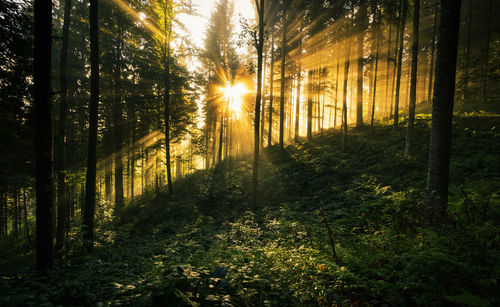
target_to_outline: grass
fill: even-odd
[[[495,306],[499,304],[500,259],[499,142],[499,117],[481,114],[455,116],[451,167],[450,206],[451,224],[429,225],[423,214],[430,119],[426,116],[418,116],[414,159],[403,158],[405,129],[392,133],[390,123],[377,124],[375,136],[369,137],[369,128],[355,129],[349,133],[347,150],[342,152],[340,136],[328,133],[312,142],[287,147],[287,155],[281,155],[276,147],[264,150],[260,173],[258,210],[250,211],[251,162],[243,159],[221,164],[217,170],[200,171],[176,182],[174,196],[168,196],[164,190],[137,198],[126,207],[121,225],[110,221],[109,204],[101,203],[99,217],[98,244],[93,254],[83,256],[77,239],[72,241],[74,245],[64,259],[58,260],[52,275],[43,279],[35,276],[31,267],[25,263],[9,270],[0,281],[0,305],[86,305],[191,306],[318,305],[322,306],[421,305]],[[333,255],[327,228],[330,228],[337,259]],[[8,257],[17,257],[12,250]]]

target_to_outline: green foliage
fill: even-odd
[[[434,305],[490,306],[499,305],[498,282],[500,278],[499,231],[500,212],[499,189],[495,165],[499,165],[497,134],[491,125],[498,125],[496,117],[477,119],[468,115],[456,118],[450,193],[450,220],[442,225],[429,225],[424,215],[426,149],[428,122],[424,117],[416,123],[421,146],[415,159],[407,160],[402,157],[403,134],[367,138],[368,131],[353,131],[347,152],[341,152],[339,136],[326,136],[321,142],[287,147],[287,156],[280,155],[277,148],[264,150],[259,211],[251,212],[248,204],[251,169],[249,161],[235,160],[218,165],[215,170],[201,171],[177,181],[174,195],[170,196],[164,191],[148,193],[126,205],[120,225],[113,224],[108,203],[99,204],[98,245],[93,255],[85,255],[76,249],[57,264],[49,279],[39,280],[28,267],[4,276],[0,281],[0,305],[58,305],[219,306],[343,305],[379,306]],[[334,259],[325,224],[331,228],[338,261]],[[376,131],[389,131],[392,127],[381,125]]]

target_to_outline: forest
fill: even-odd
[[[500,2],[487,0],[0,0],[0,306],[500,306]]]

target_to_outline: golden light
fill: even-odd
[[[227,84],[225,88],[221,88],[221,92],[223,93],[225,101],[228,102],[229,110],[237,114],[241,113],[241,110],[243,102],[243,97],[248,91],[243,83],[238,83],[234,85]]]

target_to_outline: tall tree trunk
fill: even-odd
[[[170,43],[172,28],[171,21],[167,28],[167,9],[165,6],[165,22],[165,38],[166,40],[165,45],[166,53],[164,57],[165,77],[164,105],[164,111],[165,133],[166,157],[167,179],[168,190],[170,195],[174,194],[173,193],[171,165],[170,140],[170,92],[171,88],[170,77]]]
[[[370,131],[370,135],[374,136],[373,135],[374,131],[374,120],[375,108],[377,89],[377,78],[378,72],[379,52],[380,44],[381,28],[382,24],[381,19],[381,8],[379,12],[378,10],[378,19],[377,40],[376,45],[375,64],[373,82],[372,105],[371,114]]]
[[[35,168],[36,190],[36,250],[37,270],[43,273],[51,268],[53,261],[52,222],[54,202],[53,197],[53,177],[52,168],[53,164],[51,102],[50,92],[51,70],[52,19],[52,2],[49,0],[35,0],[34,5],[34,94],[35,120]]]
[[[4,187],[0,184],[0,237],[3,237],[7,235],[6,227],[7,223],[7,211],[6,204],[5,191]]]
[[[298,51],[299,57],[297,63],[298,66],[297,71],[297,82],[296,95],[295,116],[294,137],[294,141],[297,142],[299,141],[300,114],[300,101],[301,89],[301,85],[302,57],[302,46],[303,36],[302,32],[303,32],[302,26],[301,25],[299,30],[301,34],[299,41]]]
[[[308,81],[307,86],[308,84],[307,97],[307,141],[310,142],[312,141],[312,107],[313,101],[312,103],[313,89],[313,71],[311,68],[308,73]]]
[[[390,68],[390,64],[391,56],[390,58],[391,50],[392,30],[392,23],[390,20],[389,23],[388,43],[387,55],[386,72],[385,95],[384,113],[385,112],[387,112],[389,98],[388,100],[389,94],[389,85],[390,77],[389,79],[390,73],[389,74]],[[391,95],[392,97],[392,93],[391,91]]]
[[[99,69],[98,22],[98,0],[90,0],[90,16],[89,20],[90,26],[90,39],[91,83],[91,87],[90,91],[91,97],[89,107],[89,137],[86,182],[85,203],[83,213],[83,234],[84,246],[87,251],[92,251],[94,240],[94,220],[96,189],[96,168],[97,158],[96,154],[97,144],[98,107],[99,95]]]
[[[286,54],[286,29],[287,31],[286,24],[286,9],[283,1],[283,14],[282,19],[283,17],[282,26],[282,43],[281,66],[281,77],[280,100],[280,116],[279,145],[281,152],[284,152],[284,125],[285,117],[284,119],[285,113],[285,76]]]
[[[120,215],[124,205],[123,173],[123,154],[122,156],[123,139],[122,130],[123,130],[121,82],[121,65],[122,57],[121,50],[122,38],[121,27],[119,23],[118,28],[118,35],[116,48],[114,74],[114,97],[112,114],[113,116],[113,133],[114,139],[113,146],[114,144],[115,178],[115,215],[119,216]]]
[[[24,216],[25,232],[26,238],[29,243],[31,243],[31,241],[28,223],[27,212],[27,205],[26,192],[26,188],[23,187],[23,206]],[[1,212],[0,210],[0,214],[1,216]],[[0,196],[1,198],[1,194]]]
[[[429,216],[432,222],[440,222],[447,215],[450,158],[452,129],[452,124],[456,68],[457,50],[459,30],[460,14],[460,0],[441,0],[441,6],[440,21],[437,46],[436,75],[434,87],[434,98],[433,105],[431,135],[429,151],[429,161],[427,187],[429,211]]]
[[[350,62],[349,56],[350,56],[351,47],[352,25],[351,27],[351,34],[347,39],[347,45],[348,45],[345,56],[344,72],[343,89],[343,112],[342,110],[343,118],[343,131],[342,148],[343,152],[346,148],[347,144],[347,99],[348,85],[348,81]]]
[[[257,89],[255,110],[254,133],[254,161],[253,166],[252,187],[253,195],[252,199],[252,203],[254,210],[257,206],[258,173],[259,159],[259,140],[260,108],[262,93],[262,68],[263,56],[264,34],[264,0],[260,0],[260,4],[258,5],[259,27],[258,40],[256,43],[257,59]]]
[[[363,79],[364,57],[364,40],[366,24],[367,12],[367,7],[364,0],[361,0],[359,6],[357,21],[358,21],[359,32],[357,40],[358,45],[357,47],[358,51],[357,72],[357,93],[356,116],[356,126],[359,127],[363,125]]]
[[[486,24],[487,22],[486,35],[486,40],[484,44],[483,51],[480,80],[480,101],[482,105],[486,104],[487,87],[489,64],[489,55],[491,35],[491,24],[493,4],[493,0],[490,0],[488,6]]]
[[[473,4],[472,0],[469,0],[468,6],[467,23],[467,35],[465,51],[464,58],[465,56],[464,70],[463,91],[462,96],[462,100],[465,102],[468,98],[468,94],[469,76],[470,60],[471,54],[472,22],[472,14]]]
[[[394,126],[395,131],[399,125],[399,104],[400,96],[401,78],[402,62],[403,58],[404,40],[405,23],[406,19],[408,3],[408,0],[402,0],[402,7],[400,19],[399,41],[399,45],[397,63],[396,86],[395,94],[394,115]]]
[[[222,108],[220,111],[220,119],[219,138],[218,154],[218,158],[217,162],[220,163],[222,160],[223,141],[224,122],[224,116]]]
[[[58,128],[56,157],[57,169],[57,223],[55,248],[55,253],[58,253],[64,245],[65,234],[66,232],[67,208],[67,191],[65,179],[65,172],[66,146],[65,142],[66,136],[66,119],[68,90],[67,81],[68,75],[67,62],[68,54],[69,32],[71,12],[71,0],[65,0],[64,5],[64,14],[63,25],[62,42],[60,58],[60,91],[61,89],[59,124]]]
[[[432,93],[433,88],[434,80],[433,81],[434,73],[435,58],[436,40],[436,34],[438,26],[438,15],[439,1],[441,0],[436,0],[435,8],[434,13],[434,18],[432,35],[431,48],[431,56],[428,85],[428,90],[427,103],[431,105],[433,91]]]
[[[338,86],[339,68],[340,59],[341,58],[337,57],[336,73],[335,88],[335,96],[334,115],[334,134],[337,124],[337,117],[338,99]]]
[[[273,122],[272,118],[273,114],[273,99],[274,79],[274,33],[271,34],[272,39],[271,46],[271,58],[270,79],[270,88],[269,109],[269,115],[268,134],[268,146],[269,148],[272,144],[272,134]]]
[[[413,36],[411,56],[412,56],[411,71],[409,111],[408,125],[406,139],[405,153],[405,157],[407,158],[413,155],[414,131],[415,112],[416,106],[417,79],[418,61],[419,39],[420,0],[414,0],[413,29]]]
[[[267,54],[267,49],[266,51],[263,60],[263,91],[263,95],[261,107],[261,115],[262,121],[261,119],[260,134],[260,147],[263,148],[264,141],[265,117],[265,107],[266,109],[265,101],[266,101],[265,97],[265,93],[266,89],[265,88],[266,70]]]

